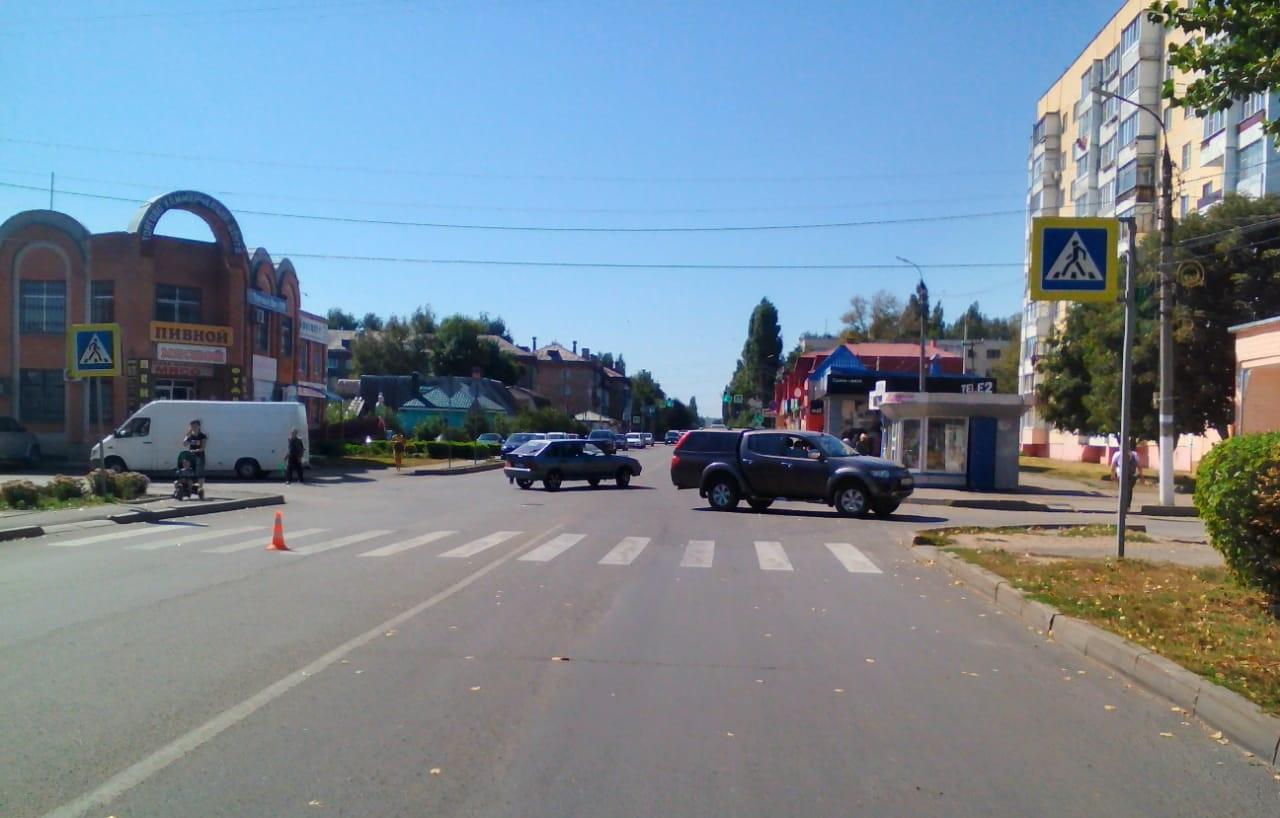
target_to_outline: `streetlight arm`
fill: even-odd
[[[1097,95],[1109,98],[1113,98],[1131,105],[1147,113],[1155,118],[1165,136],[1166,150],[1167,152],[1167,130],[1164,124],[1163,118],[1159,113],[1148,106],[1125,97],[1098,87],[1093,87],[1092,92]]]

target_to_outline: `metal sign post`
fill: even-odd
[[[73,378],[86,378],[97,382],[94,397],[97,413],[97,425],[99,441],[99,482],[101,495],[106,497],[105,452],[105,436],[103,432],[103,404],[101,378],[117,377],[121,370],[121,333],[119,325],[114,323],[71,324],[67,331],[68,375]]]
[[[99,476],[101,496],[105,498],[107,496],[105,466],[105,436],[103,432],[103,414],[102,378],[95,378],[90,382],[95,384],[96,388],[97,426],[99,441]]]
[[[1130,483],[1133,468],[1130,445],[1130,419],[1133,383],[1132,362],[1132,352],[1136,305],[1135,300],[1137,269],[1137,242],[1136,219],[1124,218],[1129,243],[1124,295],[1122,299],[1124,306],[1124,328],[1122,350],[1122,374],[1120,420],[1119,471],[1120,487],[1117,514],[1117,557],[1122,560],[1125,555],[1126,520],[1132,491]]]

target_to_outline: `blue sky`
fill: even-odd
[[[555,340],[625,354],[630,371],[648,367],[668,392],[712,412],[742,346],[750,310],[765,295],[777,304],[787,349],[802,331],[836,331],[850,296],[887,288],[904,297],[915,284],[913,270],[743,270],[731,265],[893,265],[898,255],[922,264],[980,264],[975,268],[927,270],[926,281],[952,318],[976,299],[988,313],[1013,314],[1021,301],[1022,213],[939,221],[794,231],[669,233],[515,232],[336,223],[242,212],[265,212],[439,223],[559,227],[697,227],[866,221],[1018,211],[1024,206],[1026,150],[1036,100],[1119,5],[1115,0],[830,3],[525,1],[489,2],[210,0],[200,4],[66,1],[0,8],[0,217],[48,205],[48,194],[3,185],[43,185],[57,172],[55,205],[96,232],[124,229],[136,206],[83,193],[139,200],[180,187],[211,192],[236,212],[249,246],[294,258],[310,311],[401,312],[427,302],[438,312],[503,315],[519,343]],[[730,265],[729,269],[631,269],[456,265],[304,258],[304,254],[432,259]],[[188,214],[170,213],[158,231],[207,240],[208,228]]]

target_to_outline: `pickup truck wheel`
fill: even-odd
[[[524,478],[520,478],[515,481],[517,486],[522,490],[526,490],[530,489],[534,482],[530,479]]]
[[[854,483],[846,483],[836,488],[834,504],[841,515],[851,517],[865,517],[869,510],[868,498],[865,491],[861,485]]]
[[[884,502],[873,505],[873,509],[877,516],[884,517],[889,517],[897,510],[900,504],[895,502]]]
[[[543,483],[546,490],[555,492],[560,489],[562,482],[562,475],[557,471],[552,471],[545,476]]]
[[[715,477],[707,488],[707,496],[709,503],[713,509],[721,511],[729,511],[735,509],[739,502],[740,494],[736,485],[731,479],[724,477]]]
[[[773,501],[772,499],[764,498],[752,498],[748,500],[748,504],[753,511],[762,512],[766,510],[772,505]]]
[[[625,467],[619,469],[615,477],[616,483],[618,488],[628,488],[631,477],[631,473],[630,469]]]

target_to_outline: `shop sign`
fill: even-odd
[[[298,317],[299,325],[299,336],[303,339],[326,344],[328,340],[328,333],[327,322],[322,318],[308,313],[300,312]]]
[[[287,305],[287,301],[282,297],[262,292],[257,290],[249,289],[247,292],[247,299],[249,304],[256,307],[273,312],[284,314],[288,312]]]
[[[159,361],[151,368],[151,372],[158,377],[181,378],[214,378],[214,371],[212,366],[196,364],[188,364]]]
[[[269,357],[254,354],[252,360],[252,378],[256,381],[262,381],[275,382],[278,369],[276,359]]]
[[[179,363],[213,365],[225,365],[227,361],[227,353],[225,348],[182,344],[156,343],[157,360]]]
[[[226,347],[232,345],[232,331],[231,327],[175,323],[155,321],[150,323],[151,340],[158,343],[197,344],[197,345]]]

